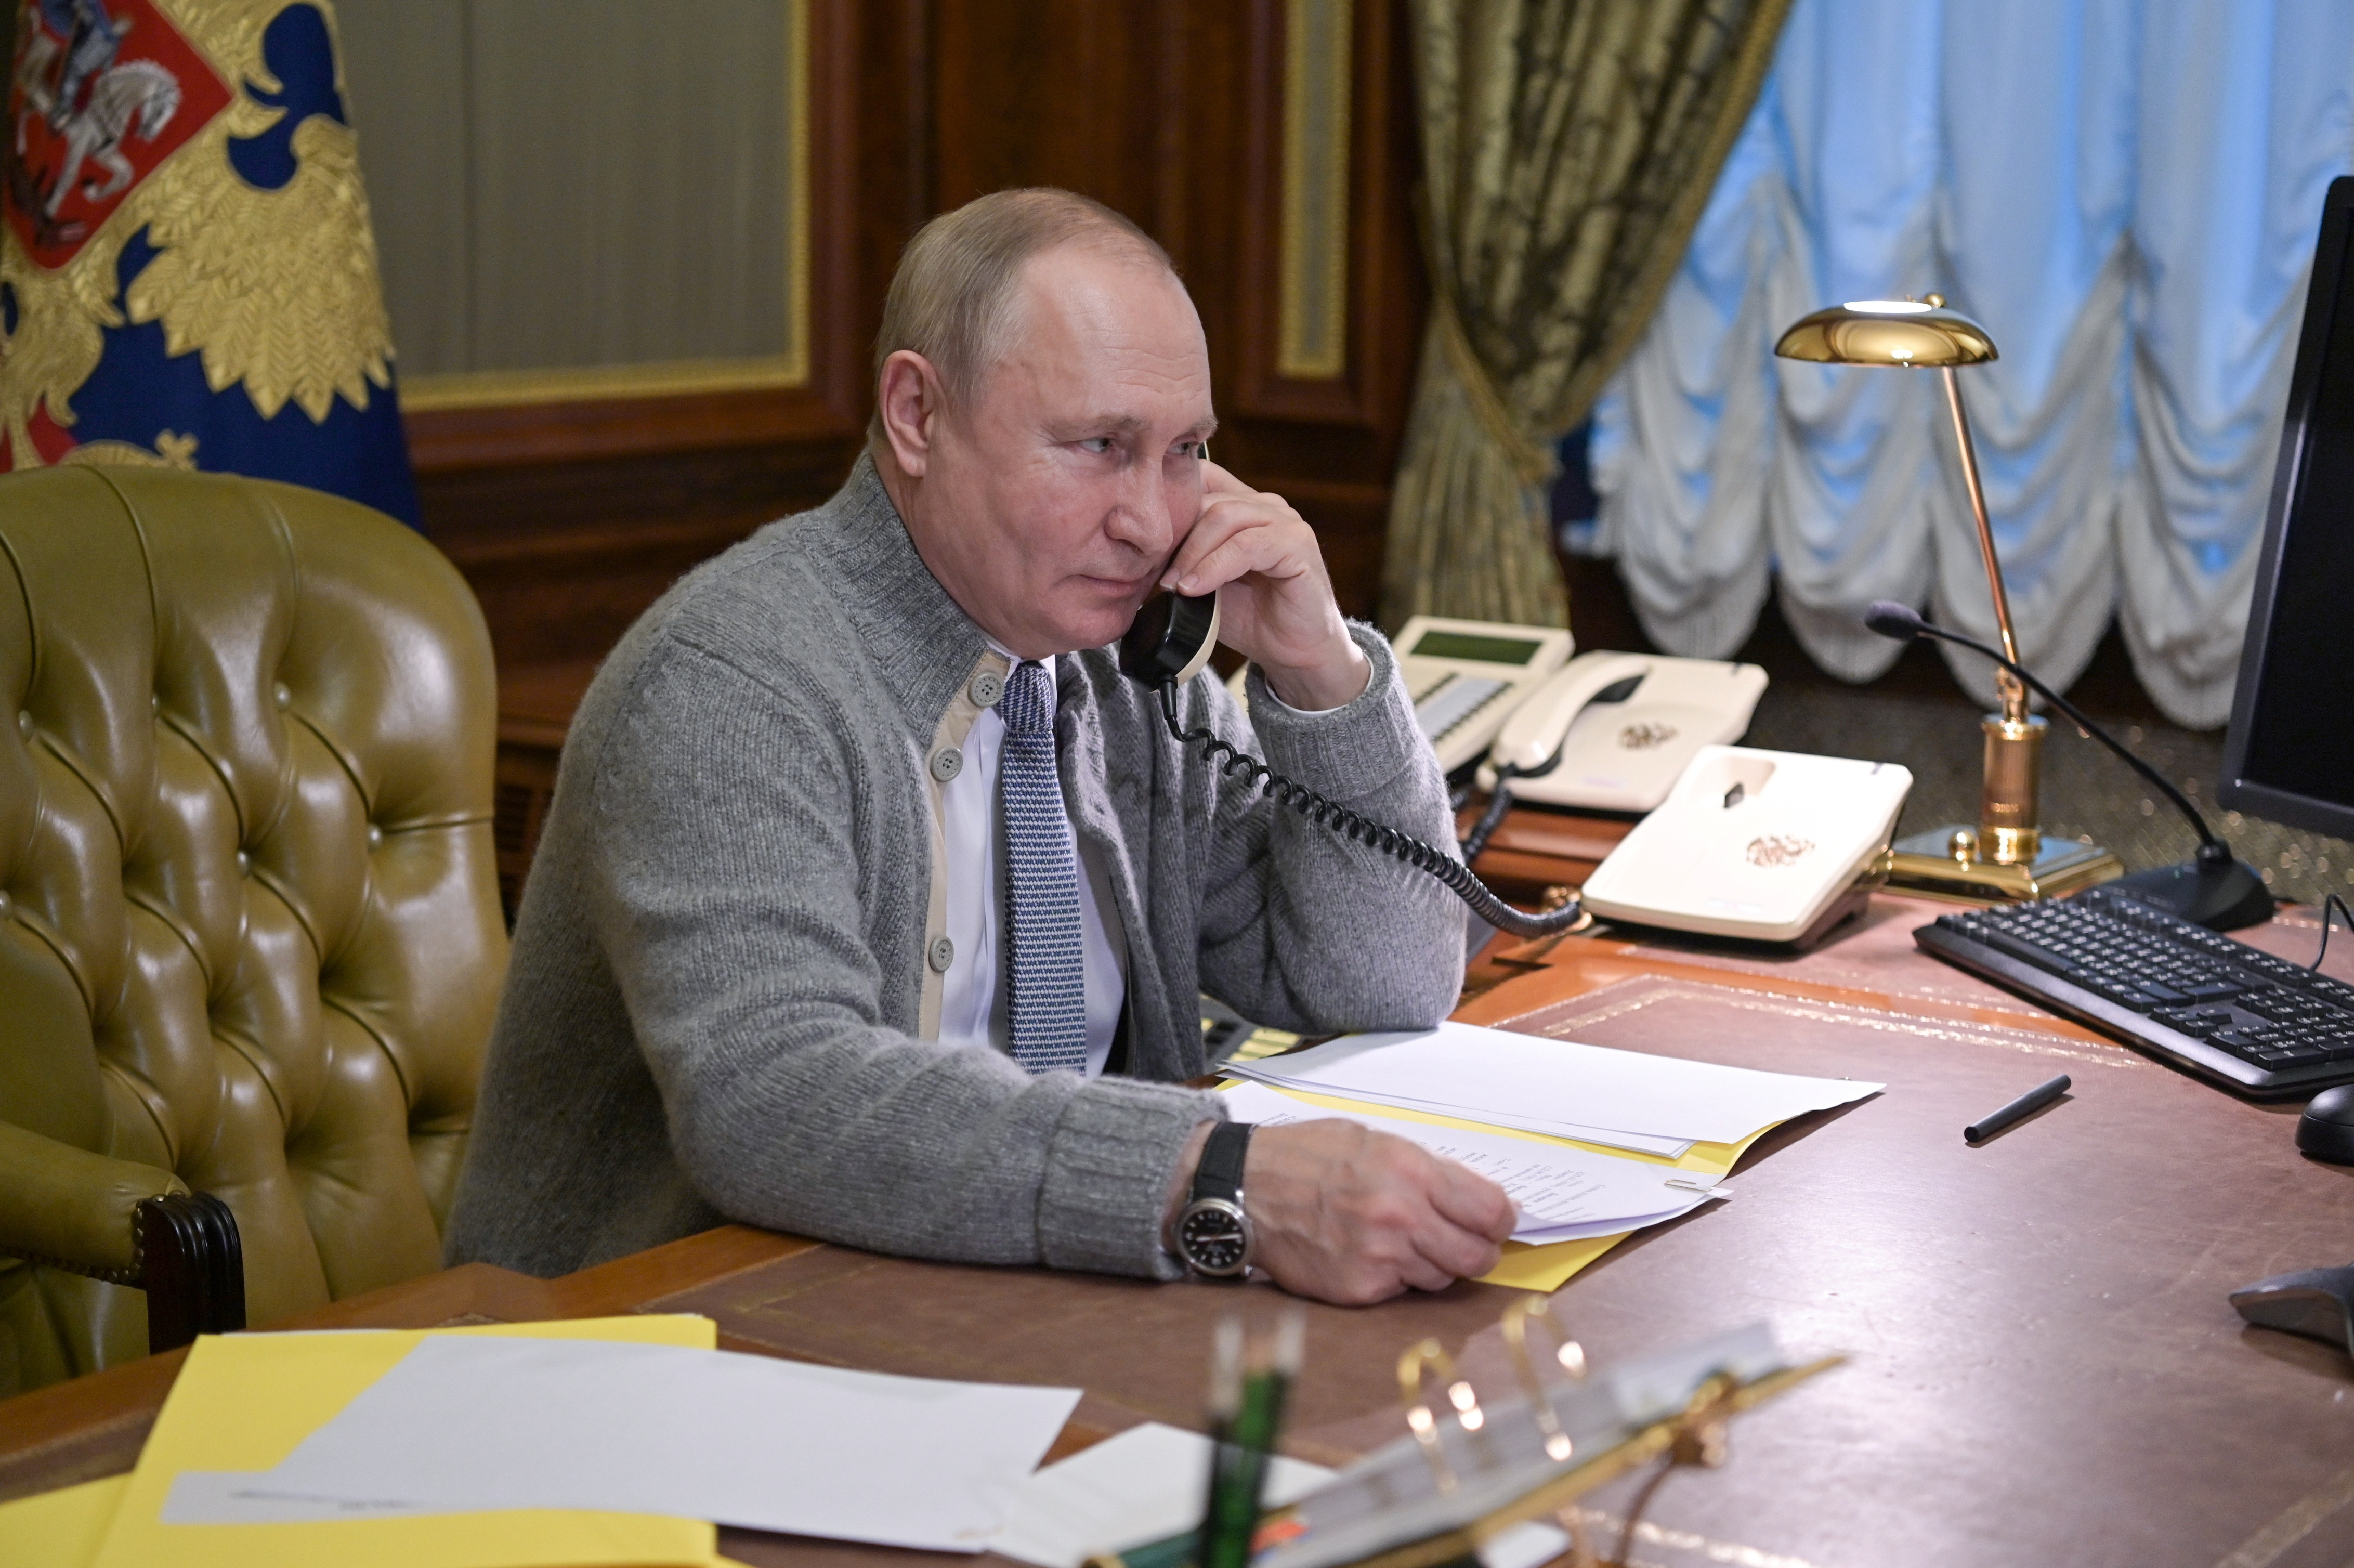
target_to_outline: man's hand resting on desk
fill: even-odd
[[[1515,1205],[1496,1183],[1405,1139],[1338,1118],[1258,1127],[1250,1139],[1243,1178],[1244,1201],[1256,1240],[1252,1264],[1294,1294],[1341,1305],[1369,1305],[1412,1288],[1436,1291],[1493,1268],[1515,1224]],[[1182,1162],[1172,1216],[1182,1207],[1201,1144],[1207,1139],[1206,1123]]]

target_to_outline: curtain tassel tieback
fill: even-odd
[[[1557,465],[1549,452],[1528,437],[1504,400],[1490,372],[1479,359],[1447,294],[1443,290],[1434,293],[1432,321],[1434,328],[1482,429],[1509,460],[1520,482],[1533,489],[1546,485],[1554,476]]]

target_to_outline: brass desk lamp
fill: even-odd
[[[2026,692],[2014,674],[1997,668],[2001,711],[1983,717],[1984,754],[1981,806],[1978,825],[1956,824],[1899,840],[1893,847],[1891,885],[1977,900],[2027,899],[2056,895],[2122,875],[2124,864],[2106,850],[2062,839],[2045,842],[2039,827],[2040,763],[2048,723],[2030,712]],[[1931,294],[1922,301],[1858,301],[1816,312],[1789,327],[1775,346],[1778,356],[1827,364],[1935,369],[1941,372],[2004,655],[2017,663],[2019,653],[1956,367],[1995,360],[1998,351],[1985,329]]]

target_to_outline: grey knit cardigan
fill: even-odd
[[[1178,1086],[1205,1069],[1196,992],[1204,989],[1255,1020],[1301,1031],[1427,1027],[1452,1007],[1462,974],[1460,905],[1430,879],[1284,810],[1172,741],[1149,694],[1099,650],[1061,660],[1056,729],[1066,803],[1126,961],[1128,1075],[1028,1075],[999,1051],[937,1043],[944,901],[935,778],[993,689],[974,676],[1007,665],[922,563],[867,458],[822,508],[777,523],[682,579],[629,632],[599,671],[575,719],[525,898],[446,1251],[548,1277],[734,1220],[904,1255],[1169,1277],[1159,1229],[1165,1192],[1192,1128],[1220,1114],[1214,1096]],[[1352,626],[1373,667],[1369,691],[1341,710],[1297,714],[1252,686],[1256,727],[1215,681],[1199,678],[1182,693],[1182,717],[1260,752],[1278,770],[1434,842],[1451,843],[1442,779],[1382,638]]]

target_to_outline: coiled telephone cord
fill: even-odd
[[[1426,874],[1450,889],[1481,919],[1500,930],[1525,938],[1558,934],[1576,925],[1583,916],[1581,902],[1573,896],[1562,908],[1540,913],[1524,912],[1502,901],[1461,861],[1409,834],[1370,820],[1307,787],[1286,779],[1204,727],[1185,730],[1178,716],[1174,682],[1161,682],[1157,687],[1167,729],[1179,745],[1196,745],[1224,777],[1240,777],[1301,815],[1349,840],[1373,847]]]

